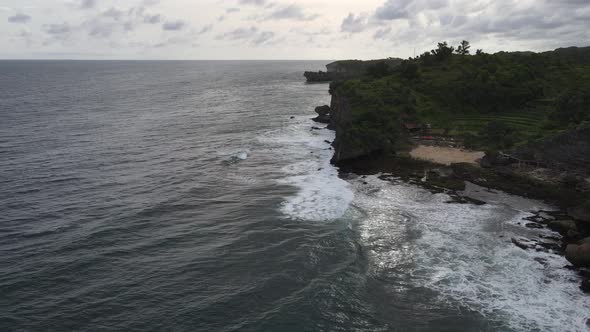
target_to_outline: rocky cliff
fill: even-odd
[[[376,134],[371,126],[364,120],[359,118],[360,114],[353,112],[351,103],[348,98],[332,91],[332,96],[330,108],[330,122],[328,128],[335,131],[336,137],[333,143],[335,152],[331,162],[338,165],[340,162],[354,159],[362,157],[369,157],[380,154],[386,150],[393,140]]]
[[[349,150],[346,145],[347,134],[346,129],[352,122],[352,117],[350,105],[345,97],[333,94],[332,96],[330,108],[331,109],[330,116],[330,128],[334,130],[336,134],[336,137],[333,143],[335,151],[334,155],[332,159],[332,163],[336,163],[341,160],[355,158],[363,155],[365,153],[361,150]]]

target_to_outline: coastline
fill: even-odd
[[[557,233],[552,240],[515,238],[511,239],[512,244],[524,250],[550,251],[565,257],[571,264],[563,268],[576,271],[582,279],[580,289],[585,293],[590,293],[590,271],[587,260],[590,243],[590,223],[587,219],[587,212],[576,208],[580,201],[580,193],[573,187],[545,177],[533,176],[535,169],[512,165],[492,165],[484,153],[464,150],[457,148],[448,148],[411,146],[401,149],[394,155],[388,155],[382,151],[367,149],[348,152],[340,139],[344,135],[342,121],[350,121],[349,110],[341,98],[332,97],[332,106],[317,107],[316,112],[320,115],[315,121],[328,124],[327,129],[335,131],[333,163],[339,170],[340,175],[344,177],[352,173],[360,176],[380,175],[385,178],[393,176],[405,182],[422,187],[434,193],[447,193],[451,198],[450,203],[483,205],[487,202],[470,196],[466,187],[471,183],[490,191],[498,190],[510,194],[542,201],[557,208],[556,211],[530,211],[533,215],[522,220],[524,227],[531,228],[548,229]]]

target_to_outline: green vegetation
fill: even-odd
[[[353,80],[332,82],[331,92],[348,99],[353,117],[342,143],[369,150],[393,148],[400,134],[401,122],[408,122],[430,124],[434,131],[464,138],[469,147],[486,149],[505,149],[550,135],[590,120],[590,48],[571,48],[542,53],[525,52],[486,54],[481,50],[470,56],[470,43],[464,40],[456,49],[445,42],[439,43],[436,49],[405,61],[393,68],[383,63],[374,63],[368,67],[366,76]]]

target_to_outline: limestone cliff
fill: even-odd
[[[336,135],[333,145],[335,152],[331,162],[337,164],[343,161],[369,156],[380,153],[386,149],[387,141],[378,139],[377,137],[372,135],[371,130],[363,127],[359,127],[354,123],[359,119],[356,119],[348,98],[333,92],[331,101],[330,122],[328,128],[334,130]]]

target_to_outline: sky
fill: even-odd
[[[481,49],[489,53],[500,51],[542,51],[571,46],[590,46],[590,0],[226,0],[0,0],[0,59],[209,59],[302,59],[370,59],[392,57],[405,58],[428,51],[442,40],[454,46],[464,39],[471,42],[473,49]]]

